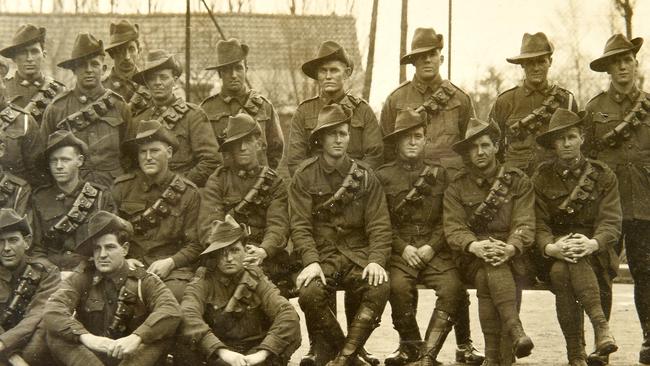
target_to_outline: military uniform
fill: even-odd
[[[217,142],[205,114],[194,104],[185,102],[181,99],[172,99],[169,104],[162,106],[153,105],[134,118],[134,125],[143,120],[158,120],[175,135],[179,142],[179,148],[175,150],[169,164],[170,169],[184,176],[198,186],[203,186],[208,178],[222,161]]]
[[[55,97],[65,91],[65,85],[60,82],[41,74],[40,77],[34,80],[26,80],[17,73],[5,80],[7,98],[14,104],[24,109],[31,114],[39,125],[40,125],[45,108],[50,104]]]
[[[45,364],[48,352],[43,328],[39,327],[46,302],[58,287],[60,280],[60,274],[58,268],[45,259],[36,259],[27,257],[24,263],[12,271],[0,265],[0,306],[3,321],[0,325],[1,329],[0,340],[5,347],[1,353],[3,357],[7,357],[15,353],[19,354],[30,364],[36,365]],[[17,296],[15,291],[21,284],[26,291],[16,303],[16,307],[8,308]]]
[[[107,187],[94,183],[80,181],[75,189],[69,193],[65,193],[55,184],[50,184],[40,187],[34,191],[31,202],[34,213],[33,233],[34,246],[32,250],[34,255],[45,257],[64,271],[71,271],[85,258],[73,252],[75,247],[84,233],[77,229],[94,213],[101,210],[115,212],[115,207],[111,193]]]
[[[284,146],[284,137],[276,110],[269,100],[257,91],[252,89],[240,96],[228,96],[221,93],[211,96],[204,100],[200,106],[206,113],[211,124],[216,137],[220,138],[228,122],[228,117],[233,116],[239,113],[245,113],[250,115],[259,123],[262,133],[262,140],[264,144],[259,159],[261,165],[267,165],[276,170],[282,158]],[[224,159],[228,164],[229,158],[225,155]]]
[[[88,145],[89,153],[81,169],[81,178],[110,187],[114,179],[122,174],[125,161],[119,146],[124,140],[131,121],[131,115],[128,107],[121,96],[100,86],[89,95],[83,94],[78,88],[65,92],[55,99],[46,109],[41,127],[41,134],[45,139],[53,132],[58,129],[69,130]],[[74,113],[84,111],[83,117]]]
[[[128,255],[143,262],[147,267],[157,260],[168,258],[173,258],[175,269],[164,280],[178,299],[182,299],[183,290],[186,284],[193,276],[193,266],[203,247],[198,240],[197,226],[200,198],[197,187],[188,180],[170,172],[164,177],[163,184],[152,183],[141,171],[117,177],[113,190],[113,196],[119,215],[133,224],[135,232]]]
[[[550,116],[553,111],[544,110],[545,116],[534,134],[524,133],[521,138],[513,134],[512,126],[524,118],[529,116],[535,110],[541,107],[546,100],[553,100],[548,105],[555,108],[559,107],[569,109],[577,113],[578,108],[572,93],[564,88],[546,82],[540,87],[534,87],[525,81],[520,85],[512,88],[500,94],[490,112],[490,118],[497,122],[504,136],[503,157],[504,162],[524,171],[531,176],[539,164],[547,160],[552,159],[553,155],[535,143],[535,137],[547,130]],[[531,125],[539,121],[534,120]]]
[[[102,82],[104,88],[112,90],[121,96],[129,105],[132,115],[135,116],[153,105],[150,92],[144,87],[139,85],[133,81],[122,77],[113,68],[107,77]]]
[[[2,208],[10,208],[16,211],[20,215],[28,215],[31,219],[32,213],[30,199],[32,192],[30,185],[24,180],[0,169],[0,204]]]
[[[169,290],[156,276],[146,273],[144,269],[132,269],[124,262],[123,266],[109,276],[103,275],[94,269],[94,264],[88,263],[78,267],[72,276],[63,281],[60,288],[49,299],[43,317],[48,334],[48,344],[54,356],[65,365],[88,365],[105,364],[136,365],[141,366],[154,364],[164,353],[169,345],[182,316],[179,305]],[[80,343],[80,336],[88,333],[113,339],[117,339],[132,334],[138,335],[143,341],[133,355],[121,362],[104,354],[95,353]],[[115,313],[120,305],[129,307],[129,315],[119,319]]]
[[[259,350],[266,350],[272,354],[262,365],[287,365],[291,356],[299,346],[301,341],[299,318],[293,307],[288,300],[281,296],[277,288],[256,268],[246,269],[235,278],[226,277],[216,271],[202,267],[197,271],[197,275],[187,287],[181,306],[184,315],[180,331],[183,338],[201,353],[201,359],[209,359],[208,365],[218,364],[216,352],[219,348],[226,348],[242,354],[249,354]]]
[[[337,100],[328,100],[322,96],[317,96],[303,101],[298,107],[291,120],[291,126],[290,143],[287,161],[290,173],[293,175],[299,164],[314,154],[308,140],[310,133],[316,126],[319,113],[324,105],[335,103],[339,104],[348,110],[352,111],[352,118],[350,122],[350,139],[347,152],[350,157],[358,161],[362,161],[371,168],[377,168],[383,161],[383,144],[381,140],[381,133],[374,113],[366,101],[362,99],[349,94],[345,94]]]
[[[40,185],[42,182],[42,177],[38,169],[37,159],[44,147],[44,140],[39,132],[38,125],[32,116],[19,107],[10,103],[0,107],[0,135],[5,146],[5,152],[0,158],[0,165],[8,172],[28,181],[33,185]]]

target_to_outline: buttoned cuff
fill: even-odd
[[[598,248],[597,253],[607,252],[609,249],[607,245],[604,243],[607,243],[607,236],[602,234],[596,234],[598,235],[594,235],[593,239],[597,241],[598,245]]]
[[[467,239],[465,243],[462,244],[463,252],[469,254],[471,254],[470,249],[470,245],[474,242],[478,240],[475,236],[472,235],[471,237]]]
[[[227,348],[225,344],[218,339],[212,332],[208,332],[201,340],[198,345],[198,346],[203,352],[208,357],[214,353],[214,352],[220,348]],[[191,342],[196,343],[195,338]]]
[[[523,247],[523,243],[521,240],[512,238],[510,239],[508,239],[507,244],[513,245],[517,250],[517,252],[515,255],[521,254],[524,252]]]
[[[379,265],[383,268],[385,269],[386,267],[386,258],[383,256],[379,254],[375,253],[371,253],[368,260],[369,263],[375,263]]]
[[[408,243],[404,240],[399,237],[394,237],[393,242],[393,253],[394,253],[399,256],[403,255],[404,250],[408,245]]]
[[[147,325],[143,323],[143,324],[138,327],[133,333],[139,336],[144,344],[148,343],[148,339],[152,339],[153,336],[151,328]]]
[[[307,266],[312,263],[319,262],[320,258],[317,251],[315,250],[309,250],[311,251],[306,251],[302,256],[302,264],[303,268]]]
[[[174,262],[175,266],[175,268],[179,268],[188,266],[190,264],[191,260],[185,255],[181,253],[176,253],[171,257]]]
[[[285,350],[289,343],[285,340],[277,336],[272,334],[268,334],[257,348],[266,350],[270,352],[276,356],[278,356]]]

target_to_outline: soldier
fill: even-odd
[[[47,299],[56,289],[60,281],[59,270],[51,263],[45,259],[33,259],[26,254],[32,243],[32,236],[30,227],[26,218],[18,215],[14,210],[3,208],[0,211],[0,296],[3,300],[0,304],[0,364],[5,365],[7,361],[12,364],[22,361],[34,365],[43,365],[50,364],[49,355],[47,348],[44,329],[39,326]]]
[[[539,32],[532,35],[525,33],[522,39],[520,55],[505,59],[510,63],[520,65],[526,75],[521,85],[516,86],[500,94],[490,112],[490,118],[496,121],[505,137],[503,143],[504,162],[525,171],[528,175],[532,175],[538,165],[542,162],[552,158],[552,154],[535,143],[535,137],[547,130],[551,115],[559,107],[570,109],[577,113],[577,105],[571,92],[556,85],[550,84],[547,78],[550,67],[552,63],[553,46],[544,33]]]
[[[623,217],[622,230],[628,262],[635,285],[635,302],[644,338],[639,358],[641,363],[650,363],[650,260],[647,255],[650,250],[650,206],[648,199],[650,192],[650,127],[646,124],[650,123],[650,94],[639,90],[636,84],[638,73],[638,63],[636,55],[643,43],[643,38],[635,38],[631,40],[620,34],[615,34],[606,41],[604,54],[590,63],[590,68],[596,72],[608,72],[611,82],[609,89],[600,93],[588,102],[586,109],[591,114],[591,118],[585,129],[588,156],[603,161],[614,171],[618,180]],[[608,320],[611,312],[611,286],[609,292],[604,291],[609,286],[600,280],[601,294],[606,294],[605,298],[601,297],[603,309]],[[606,364],[607,359],[603,358],[602,362],[593,365]]]
[[[175,96],[173,90],[182,71],[180,64],[175,57],[162,50],[154,50],[148,54],[144,69],[134,74],[132,79],[137,83],[146,87],[152,96],[152,105],[134,117],[134,129],[140,121],[156,119],[178,139],[179,145],[169,163],[170,169],[184,176],[198,186],[202,187],[208,178],[221,162],[217,141],[206,115],[198,106]]]
[[[182,316],[179,305],[169,290],[160,279],[141,268],[131,269],[125,258],[130,248],[130,236],[134,233],[131,224],[112,213],[100,210],[90,218],[87,228],[87,234],[75,249],[79,254],[92,257],[92,262],[85,262],[77,268],[72,276],[62,282],[61,286],[49,299],[43,316],[49,348],[57,361],[67,366],[74,365],[84,366],[95,365],[153,365],[165,354]]]
[[[70,59],[60,62],[58,66],[72,71],[76,77],[75,88],[58,96],[46,109],[41,127],[41,134],[45,140],[54,131],[60,129],[71,131],[89,147],[88,157],[81,170],[81,178],[107,186],[111,186],[115,177],[122,175],[124,162],[121,155],[120,144],[125,138],[128,127],[131,123],[131,115],[128,107],[121,96],[110,90],[104,88],[100,79],[105,67],[104,59],[105,55],[102,41],[87,33],[79,33],[75,40]]]
[[[501,329],[509,333],[514,341],[513,350],[516,357],[520,358],[528,356],[534,346],[531,340],[524,332],[517,309],[516,285],[513,275],[520,274],[525,270],[524,259],[534,240],[534,190],[529,178],[519,169],[499,164],[496,157],[500,132],[495,123],[486,123],[475,119],[471,119],[464,139],[454,144],[453,148],[466,162],[466,166],[450,183],[444,194],[444,230],[449,245],[461,255],[460,266],[466,280],[475,285],[479,302],[479,317],[485,338],[486,356],[483,366],[501,365],[500,355]]]
[[[117,23],[111,22],[109,31],[110,35],[109,42],[111,43],[105,47],[105,50],[113,60],[114,64],[109,75],[102,82],[103,86],[116,92],[130,105],[133,117],[152,104],[151,95],[146,88],[133,82],[131,78],[138,70],[137,64],[139,60],[141,49],[139,39],[140,32],[138,24],[133,24],[126,20],[121,20]]]
[[[181,336],[198,349],[200,356],[193,353],[194,358],[186,359],[186,364],[200,364],[201,359],[207,360],[207,365],[287,365],[291,356],[299,346],[301,341],[299,317],[292,305],[266,277],[257,266],[246,266],[246,246],[247,236],[245,226],[238,224],[232,216],[226,215],[225,221],[217,220],[212,223],[210,233],[207,239],[209,246],[200,254],[209,265],[199,268],[196,276],[187,288],[181,305],[184,316],[180,330]]]
[[[113,189],[113,196],[120,216],[131,222],[134,227],[130,256],[140,261],[148,267],[147,271],[157,275],[170,288],[176,299],[180,301],[186,284],[193,276],[193,266],[203,248],[198,239],[197,224],[200,199],[197,187],[189,180],[170,171],[169,162],[178,147],[178,142],[175,136],[158,121],[140,121],[135,138],[126,142],[133,154],[137,154],[139,169],[132,173],[126,174],[117,178]]]
[[[417,28],[412,39],[411,51],[400,59],[400,64],[412,64],[415,68],[414,79],[403,83],[389,95],[381,111],[380,122],[383,135],[386,136],[394,131],[397,114],[401,110],[410,109],[426,113],[426,141],[424,159],[443,166],[447,171],[449,177],[453,177],[462,167],[462,160],[451,150],[451,145],[460,140],[465,132],[469,118],[474,116],[474,110],[468,95],[449,81],[443,80],[438,70],[445,59],[441,52],[443,45],[443,36],[431,28]],[[456,361],[461,363],[480,364],[485,357],[472,346],[469,316],[469,294],[466,292],[458,312],[454,329],[457,342]],[[386,163],[396,159],[396,148],[391,141],[384,141],[384,154]],[[391,361],[396,354],[388,356]]]
[[[290,139],[287,165],[292,176],[301,162],[318,153],[310,143],[311,133],[316,126],[319,113],[324,105],[335,103],[340,105],[352,114],[350,129],[350,140],[347,154],[353,159],[364,162],[368,167],[375,168],[382,164],[383,146],[377,120],[374,113],[366,101],[345,91],[345,83],[351,77],[354,66],[351,59],[345,49],[334,41],[325,41],[320,46],[315,58],[307,61],[302,66],[303,73],[310,78],[317,81],[319,89],[319,95],[301,102],[291,120]]]
[[[616,176],[607,165],[599,161],[584,158],[580,149],[584,141],[582,126],[585,116],[582,112],[577,115],[565,109],[557,109],[550,121],[548,131],[536,137],[538,144],[555,152],[556,158],[540,165],[532,179],[536,194],[536,240],[541,257],[552,259],[546,263],[549,268],[551,284],[556,297],[557,316],[567,344],[567,356],[571,366],[587,366],[582,330],[583,308],[592,322],[595,335],[596,350],[591,358],[608,355],[618,349],[609,331],[609,326],[601,305],[600,291],[597,277],[606,277],[611,291],[611,282],[618,268],[618,256],[613,249],[620,236],[622,216]]]
[[[251,231],[247,239],[245,264],[260,264],[266,274],[280,289],[283,295],[289,297],[294,285],[289,275],[291,271],[289,257],[286,248],[289,230],[287,191],[283,181],[274,170],[266,166],[260,165],[258,152],[263,148],[262,133],[258,123],[249,114],[241,113],[230,117],[225,132],[225,139],[219,149],[228,152],[232,159],[231,165],[218,168],[210,177],[202,193],[201,206],[199,214],[199,229],[202,244],[207,242],[211,223],[215,220],[224,220],[227,214],[233,215],[237,222],[245,225]]]
[[[322,152],[302,163],[295,173],[289,189],[291,236],[296,252],[301,259],[304,268],[297,277],[296,284],[299,291],[299,303],[304,312],[313,343],[327,345],[330,351],[315,355],[331,366],[351,365],[373,330],[378,325],[390,291],[385,270],[390,253],[391,235],[390,220],[382,187],[372,171],[364,164],[350,158],[346,153],[350,138],[352,113],[338,104],[324,106],[318,118],[318,123],[311,132],[310,143],[320,145]],[[328,304],[337,289],[346,289],[359,305],[345,337]],[[332,360],[335,351],[337,356]]]
[[[420,359],[410,365],[437,365],[436,358],[454,322],[457,309],[462,303],[465,289],[443,234],[442,221],[442,205],[443,193],[447,185],[446,173],[443,167],[425,162],[423,156],[426,140],[426,128],[423,116],[412,110],[403,110],[398,113],[394,131],[383,138],[396,145],[398,155],[396,160],[381,166],[377,171],[377,177],[385,189],[393,230],[393,249],[390,263],[391,287],[390,301],[394,326],[400,336],[400,348],[384,362],[389,366],[398,366]],[[436,290],[437,301],[430,320],[421,355],[418,346],[422,343],[414,311],[417,307],[417,286],[418,282]]]
[[[85,258],[74,252],[75,246],[80,241],[83,234],[79,227],[85,224],[91,215],[99,210],[116,211],[109,188],[95,183],[88,182],[80,178],[80,170],[86,160],[88,149],[86,144],[69,131],[57,130],[49,136],[47,146],[43,155],[43,160],[47,162],[53,183],[42,186],[35,190],[31,200],[31,205],[34,212],[34,238],[35,246],[33,252],[35,256],[46,257],[67,275]]]
[[[47,54],[45,46],[46,29],[32,24],[23,24],[17,30],[10,45],[0,50],[0,55],[11,59],[16,67],[16,73],[5,81],[7,89],[6,95],[14,104],[22,108],[32,115],[40,126],[44,110],[57,95],[65,91],[65,87],[62,83],[44,75],[42,70]]]
[[[250,48],[236,39],[232,38],[226,41],[220,40],[216,46],[216,53],[217,65],[206,68],[206,70],[216,70],[222,82],[222,86],[220,92],[204,100],[200,106],[206,113],[211,123],[216,137],[220,138],[228,122],[228,117],[241,113],[249,114],[259,123],[262,133],[263,146],[259,154],[259,160],[262,165],[266,165],[276,170],[283,156],[284,138],[277,113],[274,107],[267,98],[247,85],[247,75],[248,69],[247,56]],[[230,157],[224,155],[224,161],[230,163]]]

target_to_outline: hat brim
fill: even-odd
[[[70,70],[74,70],[75,64],[77,61],[89,58],[91,58],[104,53],[103,49],[99,50],[95,50],[86,54],[73,58],[66,60],[63,61],[57,64],[58,67],[63,68]]]
[[[430,47],[424,47],[415,49],[400,58],[400,65],[410,64],[413,63],[413,58],[414,58],[419,55],[430,52],[437,49],[442,49],[442,47],[436,46],[432,46]]]
[[[207,67],[203,70],[217,70],[224,67],[228,66],[246,59],[249,53],[249,49],[248,45],[244,44],[240,44],[241,48],[243,52],[243,56],[239,58],[233,59],[223,63],[212,66]]]
[[[173,70],[175,76],[179,76],[181,73],[177,66],[173,61],[171,56],[164,60],[160,60],[150,64],[144,69],[140,70],[134,74],[131,78],[136,83],[141,85],[146,86],[146,75],[154,71],[168,68]]]
[[[546,55],[552,55],[553,51],[546,50],[546,51],[533,52],[521,54],[517,56],[506,58],[506,61],[513,64],[521,64],[528,60],[532,59]]]
[[[489,134],[491,131],[497,134],[500,134],[498,129],[492,122],[486,126],[469,137],[452,144],[451,149],[455,152],[460,155],[464,154],[471,146],[472,142],[481,136]]]
[[[122,147],[127,149],[127,150],[134,146],[153,141],[161,141],[166,143],[170,145],[174,151],[177,151],[179,143],[175,136],[172,135],[171,132],[166,131],[162,132],[159,130],[150,130],[139,134],[135,137],[127,140],[122,143]]]
[[[395,139],[404,133],[410,130],[420,127],[424,127],[425,123],[423,122],[421,123],[410,126],[405,127],[405,128],[398,129],[387,135],[383,137],[384,142],[385,141],[391,141]]]
[[[110,51],[129,42],[133,41],[137,41],[139,39],[139,35],[136,34],[124,40],[119,41],[112,43],[105,47],[105,51]]]
[[[10,45],[0,50],[0,54],[1,56],[12,59],[16,51],[25,46],[40,41],[44,41],[46,33],[46,29],[43,27],[39,27],[39,34],[34,37],[17,44]]]
[[[227,151],[227,147],[240,140],[247,136],[248,136],[256,132],[261,133],[261,130],[258,125],[256,128],[246,131],[236,135],[230,137],[224,140],[220,145],[218,151],[221,152]]]
[[[343,62],[349,67],[353,69],[353,65],[351,61],[345,54],[343,48],[340,48],[335,51],[317,58],[308,61],[304,63],[301,67],[304,74],[310,78],[317,80],[318,78],[318,67],[324,62],[334,60],[338,60]]]
[[[0,229],[0,233],[3,232],[5,233],[11,231],[17,231],[21,232],[24,236],[27,236],[32,235],[32,231],[30,227],[26,217],[24,215],[20,220],[10,224],[1,228]]]
[[[218,250],[229,246],[239,241],[243,238],[243,234],[233,235],[229,237],[223,238],[217,241],[211,243],[204,251],[199,254],[202,256],[218,251]]]
[[[348,118],[344,120],[334,121],[331,122],[323,125],[313,130],[312,131],[309,138],[310,144],[313,144],[321,133],[325,130],[339,125],[344,123],[348,123],[352,120],[350,115]]]
[[[632,51],[636,55],[644,42],[643,38],[638,37],[629,41],[633,44],[633,47],[629,48],[612,50],[605,53],[596,59],[592,61],[589,65],[591,70],[598,72],[606,72],[609,65],[612,57],[625,53]]]
[[[556,127],[556,128],[549,130],[539,135],[535,139],[537,144],[547,149],[553,149],[553,142],[559,133],[567,129],[574,127],[582,126],[587,116],[587,113],[583,111],[578,112],[579,120],[573,123]]]

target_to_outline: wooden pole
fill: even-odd
[[[451,81],[452,57],[452,4],[452,0],[448,0],[448,9],[449,7],[448,16],[448,57],[447,61],[448,65],[448,72],[447,79]]]
[[[366,70],[364,80],[364,85],[362,95],[365,100],[369,100],[372,81],[372,75],[374,63],[375,44],[376,36],[377,21],[378,5],[378,0],[373,0],[373,5],[371,19],[371,24],[369,38],[369,45],[367,61]]]
[[[190,50],[191,44],[191,25],[190,21],[191,17],[190,6],[190,0],[186,0],[186,21],[185,44],[185,92],[185,98],[187,102],[190,102],[190,60],[191,54]]]
[[[400,58],[406,54],[406,47],[408,27],[408,0],[402,0],[401,19],[401,24],[400,29],[401,33],[400,38]],[[400,84],[405,81],[406,77],[406,65],[400,65],[399,80]]]

